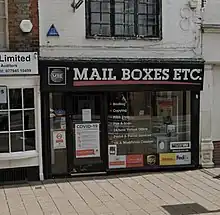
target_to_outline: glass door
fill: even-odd
[[[50,143],[51,153],[51,169],[52,175],[66,174],[68,172],[67,168],[68,168],[67,158],[67,154],[68,148],[67,142],[66,121],[66,97],[64,93],[50,93],[49,96],[49,104],[50,110],[49,108],[50,128],[50,137],[51,145]]]
[[[102,97],[104,97],[100,94],[87,93],[85,94],[74,94],[72,97],[73,104],[71,118],[73,153],[68,155],[73,157],[72,162],[72,167],[71,174],[95,172],[102,172],[106,170],[106,166],[104,158],[105,151],[105,147],[103,133],[104,126],[103,119],[103,105],[101,105]]]

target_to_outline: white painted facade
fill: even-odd
[[[201,1],[193,0],[162,0],[162,40],[126,40],[110,38],[112,39],[86,39],[85,0],[81,6],[74,12],[71,4],[74,0],[68,0],[64,1],[60,0],[39,0],[39,15],[40,37],[40,57],[47,58],[84,58],[162,58],[185,59],[195,59],[202,58],[201,15]],[[201,127],[202,133],[201,142],[209,141],[211,131],[208,131],[205,125],[211,117],[209,94],[211,79],[208,72],[205,76],[206,81],[204,87],[205,89],[201,96]],[[59,33],[59,37],[47,37],[47,32],[53,23]],[[196,9],[191,8],[189,2],[194,2],[198,4]],[[220,131],[218,135],[220,136]]]
[[[213,141],[220,141],[220,132],[219,128],[220,116],[219,112],[220,102],[219,94],[220,90],[220,15],[219,11],[220,5],[220,0],[208,0],[203,13],[203,29],[204,30],[202,47],[204,60],[206,61],[205,72],[206,77],[205,80],[205,88],[201,98],[201,109],[203,118],[201,126],[202,126],[202,136],[204,141],[207,149],[213,150]],[[213,161],[206,165],[209,166],[213,166]],[[208,159],[212,160],[212,157]]]
[[[40,53],[41,57],[69,57],[76,58],[101,57],[140,58],[194,58],[201,57],[200,40],[201,33],[199,26],[195,23],[198,23],[200,14],[200,5],[198,4],[197,10],[191,10],[189,6],[189,0],[162,0],[162,40],[135,40],[101,39],[86,39],[85,1],[74,13],[71,6],[72,0],[68,0],[64,1],[60,0],[39,0],[40,38]],[[47,37],[47,32],[52,24],[54,24],[60,36],[58,37]]]

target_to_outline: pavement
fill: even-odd
[[[0,186],[0,215],[23,215],[27,214],[34,215],[39,215],[43,214],[50,215],[126,215],[188,215],[199,214],[220,215],[220,179],[217,177],[220,173],[220,168],[175,172],[145,173],[95,177],[83,178],[77,178],[58,180],[52,180],[41,182],[35,182],[24,184]]]

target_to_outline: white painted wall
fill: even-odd
[[[220,5],[220,1],[218,0],[208,0],[205,9],[203,18],[204,28],[205,33],[203,35],[203,52],[204,58],[207,63],[220,63],[220,11],[219,13]],[[208,24],[209,28],[206,28]]]
[[[219,66],[214,66],[213,69],[213,101],[212,118],[212,135],[213,141],[220,141],[220,63]]]
[[[213,141],[220,141],[220,128],[219,124],[220,120],[220,99],[219,95],[220,89],[220,29],[220,15],[219,11],[220,5],[220,0],[207,0],[206,6],[204,10],[203,19],[203,26],[202,49],[203,57],[206,62],[205,70],[204,89],[201,95],[201,108],[200,112],[201,120],[201,157],[202,163],[204,167],[213,167],[213,156],[212,152],[214,148],[213,145]]]
[[[220,119],[220,98],[219,94],[220,90],[220,14],[219,10],[220,6],[220,0],[208,0],[204,11],[203,20],[204,25],[203,44],[203,57],[207,64],[206,68],[205,73],[209,73],[209,79],[205,78],[205,86],[209,86],[203,90],[205,91],[202,97],[201,109],[205,107],[211,112],[211,120],[207,120],[206,127],[211,128],[211,132],[210,137],[213,141],[220,141],[220,129],[219,125]],[[204,119],[205,117],[203,114],[202,116]]]
[[[72,0],[39,0],[40,33],[40,55],[44,57],[103,57],[152,58],[192,58],[200,56],[200,45],[199,41],[200,31],[196,31],[194,21],[197,21],[195,17],[193,19],[193,12],[189,10],[188,4],[188,0],[162,0],[162,14],[163,18],[162,25],[163,39],[160,41],[126,40],[98,39],[86,39],[85,24],[85,3],[74,13],[71,6]],[[58,38],[46,36],[51,24],[54,24],[60,35]],[[188,30],[184,31],[182,27],[190,28]],[[184,21],[183,21],[185,17],[190,17]]]

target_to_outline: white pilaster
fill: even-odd
[[[37,130],[36,128],[37,134],[37,147],[39,155],[39,178],[41,181],[44,180],[43,168],[43,164],[42,147],[42,137],[41,120],[41,99],[40,86],[40,82],[38,79],[38,83],[36,89],[36,110]]]
[[[212,117],[213,97],[213,66],[211,65],[205,65],[204,80],[204,87],[202,93],[201,91],[200,112],[200,129],[201,137],[200,135],[201,145],[201,149],[200,162],[203,168],[210,168],[214,166],[213,159],[213,152],[214,148],[212,140]]]

